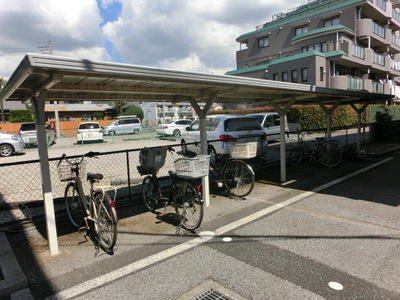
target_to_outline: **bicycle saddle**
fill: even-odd
[[[103,179],[103,174],[99,173],[88,173],[87,176],[87,180],[99,180]]]

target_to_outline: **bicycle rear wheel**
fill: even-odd
[[[106,192],[104,195],[100,192],[94,194],[93,199],[92,216],[94,220],[94,226],[100,248],[106,251],[111,251],[116,244],[117,236],[117,222],[115,208],[111,206],[111,200],[110,196]]]
[[[76,184],[74,182],[70,182],[66,187],[64,195],[64,201],[68,217],[74,227],[79,227],[82,225],[85,213]]]
[[[298,164],[299,164],[302,159],[304,154],[304,150],[303,148],[299,146],[295,146],[290,152],[288,158],[288,164],[294,166]]]
[[[142,193],[143,201],[146,207],[149,211],[154,211],[156,207],[157,203],[156,197],[157,195],[157,186],[152,176],[147,176],[143,179],[142,186]]]
[[[322,164],[326,166],[327,167],[333,167],[337,166],[341,163],[343,156],[341,148],[336,144],[331,142],[325,142],[320,148],[318,152],[318,156]]]
[[[227,163],[223,169],[222,174],[222,179],[225,186],[232,195],[239,197],[244,197],[251,193],[254,187],[255,176],[251,168],[247,164],[242,161],[238,160],[232,160]]]
[[[201,224],[203,219],[204,211],[203,202],[201,198],[200,194],[193,184],[186,180],[183,185],[183,191],[179,192],[175,183],[172,188],[173,193],[173,197],[175,197],[175,202],[174,202],[176,214],[180,216],[181,224],[188,230],[194,230],[198,228]]]

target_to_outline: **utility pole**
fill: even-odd
[[[43,54],[47,54],[52,55],[53,53],[52,42],[50,39],[47,46],[41,46],[37,48],[39,48],[41,53]]]
[[[1,117],[1,122],[4,123],[5,123],[5,117],[4,106],[3,101],[0,101]],[[4,79],[5,78],[0,78],[0,91],[1,91],[6,82]]]

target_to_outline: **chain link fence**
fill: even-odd
[[[0,225],[24,220],[31,220],[37,216],[43,216],[43,201],[41,173],[39,160],[0,164],[2,179],[0,183]],[[117,191],[117,202],[133,204],[141,200],[141,185],[143,178],[136,169],[139,164],[139,149],[126,150],[100,153],[97,158],[85,158],[86,164],[86,172],[102,173],[105,178],[97,185],[115,187]],[[259,168],[264,168],[266,164],[279,162],[280,152],[280,143],[269,143],[268,147],[260,141],[260,137],[252,137],[248,136],[234,141],[235,143],[258,140],[257,158],[245,161],[251,165],[255,171]],[[167,153],[165,164],[158,172],[158,176],[165,178],[161,182],[162,186],[169,186],[168,171],[174,169],[174,161],[183,156],[194,156],[200,152],[200,143],[170,145],[176,152]],[[56,213],[64,210],[64,190],[67,183],[60,181],[57,168],[59,159],[50,159],[49,163],[53,195]],[[208,141],[208,148],[213,150],[217,155],[229,153],[229,146],[233,142],[228,140]],[[343,129],[335,134],[338,138],[338,143],[343,146],[353,143],[357,140],[349,135],[348,129]],[[287,153],[297,144],[297,134],[291,134],[286,144]],[[83,181],[85,193],[89,193],[89,185],[85,177]],[[324,136],[324,132],[308,137],[313,140],[318,136]],[[67,158],[73,158],[79,156],[71,156]],[[114,188],[109,190],[113,192]]]

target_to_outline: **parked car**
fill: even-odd
[[[165,136],[171,135],[177,137],[181,136],[181,133],[185,131],[187,127],[191,125],[193,121],[189,120],[173,120],[169,122],[166,122],[168,123],[158,125],[156,132],[158,135]]]
[[[83,143],[89,141],[93,141],[102,142],[103,140],[103,130],[99,124],[98,122],[84,122],[79,124],[77,131],[77,142],[79,143]]]
[[[255,116],[261,125],[264,129],[264,130],[267,135],[267,139],[268,141],[272,141],[279,140],[280,138],[280,123],[281,119],[278,113],[274,112],[270,112],[266,113],[257,113],[247,115],[249,116]],[[286,140],[289,136],[289,128],[286,116],[285,119],[285,132]]]
[[[139,118],[123,118],[121,119],[115,120],[110,123],[106,126],[103,127],[103,131],[104,135],[128,134],[138,134],[141,132],[142,128],[141,122]]]
[[[206,117],[206,125],[207,141],[222,140],[223,142],[220,141],[210,142],[208,148],[208,152],[211,156],[211,160],[215,159],[217,154],[230,154],[232,146],[237,143],[254,141],[258,141],[257,155],[260,155],[267,146],[267,142],[265,138],[265,133],[256,117],[248,116],[224,115],[215,115]],[[185,143],[200,142],[200,137],[199,120],[197,120],[183,132],[181,140],[182,147],[182,151],[185,155],[190,151],[197,153],[200,153],[200,144],[184,145]]]
[[[4,132],[0,132],[0,156],[5,157],[7,157],[13,155],[14,153],[23,151],[25,146],[23,139],[18,135],[6,133]]]
[[[19,130],[19,134],[24,141],[25,145],[30,146],[37,145],[38,142],[37,133],[36,123],[32,122],[28,122],[26,123],[22,123]],[[49,146],[55,143],[56,139],[56,134],[54,130],[47,124],[45,124],[46,132],[47,143]]]

